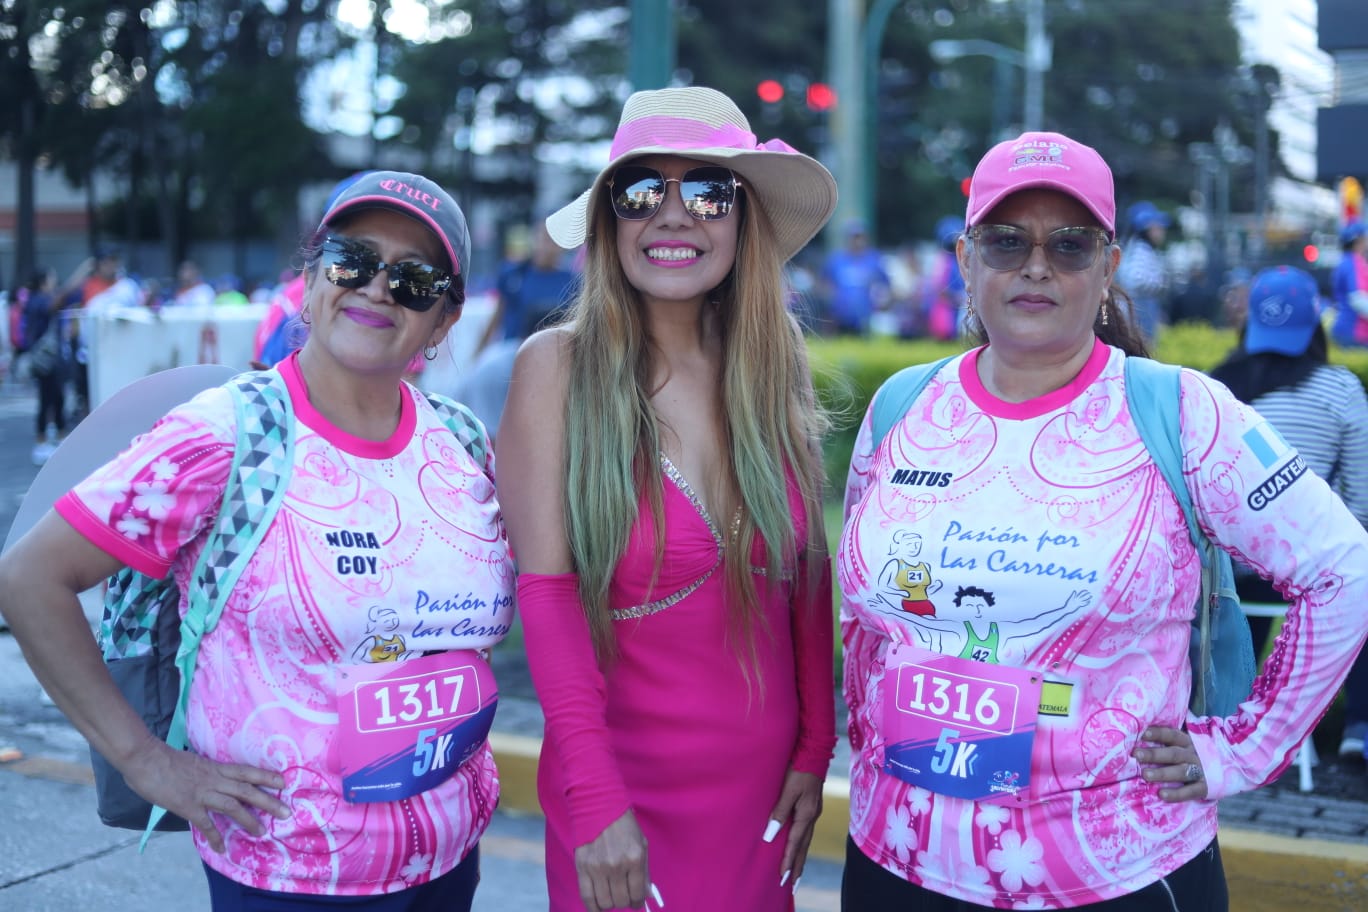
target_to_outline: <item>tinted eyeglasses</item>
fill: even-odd
[[[386,272],[389,292],[396,304],[417,312],[427,312],[449,289],[454,278],[445,270],[431,265],[413,262],[387,263],[381,262],[376,251],[362,243],[345,237],[328,235],[323,242],[320,259],[323,274],[330,283],[342,288],[355,289],[368,285],[381,270]]]
[[[1065,272],[1079,272],[1087,270],[1096,262],[1099,252],[1110,243],[1110,237],[1101,228],[1087,227],[1063,227],[1050,232],[1043,241],[1035,241],[1027,231],[1016,226],[998,225],[979,225],[969,231],[981,262],[990,269],[1001,271],[1011,271],[1019,269],[1025,264],[1036,246],[1044,247],[1047,260],[1052,268]]]
[[[690,169],[680,178],[665,178],[659,171],[639,165],[625,165],[614,172],[609,182],[609,192],[615,214],[624,220],[643,220],[652,217],[664,202],[669,183],[677,183],[684,207],[694,219],[708,221],[726,218],[734,206],[740,182],[731,170],[717,166],[707,166]]]

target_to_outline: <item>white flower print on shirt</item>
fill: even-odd
[[[430,874],[434,858],[432,854],[413,854],[399,874],[407,881],[413,882],[426,874]]]
[[[142,511],[152,518],[158,520],[166,518],[175,504],[175,498],[169,494],[164,483],[135,482],[133,486],[135,493],[132,504],[134,508]]]
[[[917,849],[917,837],[911,823],[911,815],[906,807],[895,807],[888,810],[886,816],[885,842],[894,853],[900,862],[906,864],[910,859],[911,853]]]
[[[150,525],[144,517],[131,514],[125,514],[116,523],[117,530],[127,538],[134,541],[147,535],[150,530]]]
[[[980,865],[965,864],[963,859],[953,864],[945,853],[937,854],[924,851],[919,857],[916,869],[918,876],[926,883],[953,883],[967,891],[989,894],[990,874],[988,870]]]
[[[177,463],[171,459],[164,456],[155,460],[151,465],[149,469],[156,480],[162,482],[170,481],[177,473],[179,468]]]
[[[1006,808],[995,804],[982,804],[975,817],[976,825],[986,830],[993,835],[999,835],[1002,831],[1002,825],[1009,820],[1010,815]]]
[[[1040,862],[1044,854],[1042,843],[1033,838],[1023,839],[1021,834],[1010,829],[1001,836],[1000,848],[989,851],[985,860],[991,870],[999,872],[1002,885],[1008,891],[1015,892],[1020,890],[1024,882],[1036,886],[1043,882],[1045,872]]]

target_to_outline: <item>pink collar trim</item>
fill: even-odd
[[[968,352],[959,365],[959,378],[969,398],[985,412],[995,417],[1018,420],[1027,420],[1053,411],[1073,400],[1100,376],[1110,356],[1110,347],[1095,337],[1093,349],[1086,363],[1076,376],[1062,387],[1039,397],[1021,402],[1008,402],[993,395],[982,385],[977,368],[979,355],[989,346],[983,346]]]
[[[416,411],[411,394],[406,384],[401,384],[401,416],[395,431],[387,440],[373,441],[355,436],[335,426],[315,408],[309,400],[307,385],[298,364],[298,351],[277,366],[284,379],[291,398],[295,419],[319,434],[339,449],[355,456],[371,459],[391,459],[404,450],[412,440],[417,421]]]

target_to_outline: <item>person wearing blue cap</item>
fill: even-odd
[[[1336,311],[1331,333],[1336,344],[1347,347],[1360,347],[1368,345],[1368,254],[1368,226],[1358,220],[1349,222],[1341,229],[1339,237],[1343,255],[1332,276],[1332,288]]]
[[[1248,315],[1239,348],[1211,373],[1240,399],[1254,407],[1289,445],[1294,446],[1312,472],[1326,479],[1360,523],[1368,524],[1368,398],[1359,379],[1345,367],[1327,365],[1327,343],[1316,283],[1307,272],[1282,265],[1258,272],[1249,288]],[[1360,653],[1345,684],[1345,724],[1339,752],[1342,757],[1363,758],[1368,728],[1368,655]],[[1284,596],[1252,570],[1238,564],[1237,591],[1244,603],[1285,603]],[[1261,652],[1272,621],[1266,617],[1249,618],[1257,652]]]
[[[1130,296],[1132,303],[1132,313],[1148,344],[1154,345],[1165,310],[1171,285],[1166,264],[1160,251],[1171,223],[1170,217],[1149,201],[1140,201],[1130,207],[1127,214],[1130,237],[1123,246],[1124,255],[1117,276],[1117,282]]]

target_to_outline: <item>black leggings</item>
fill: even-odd
[[[38,409],[36,417],[36,435],[44,438],[48,424],[54,424],[58,433],[63,434],[66,428],[64,405],[64,384],[60,371],[55,370],[49,373],[34,375],[38,391]]]
[[[1228,892],[1218,844],[1214,838],[1209,846],[1173,873],[1136,892],[1111,900],[1075,907],[1080,912],[1227,912]],[[864,855],[848,836],[841,892],[842,912],[882,912],[887,909],[902,912],[968,912],[990,908],[944,896],[915,885],[888,871]]]

